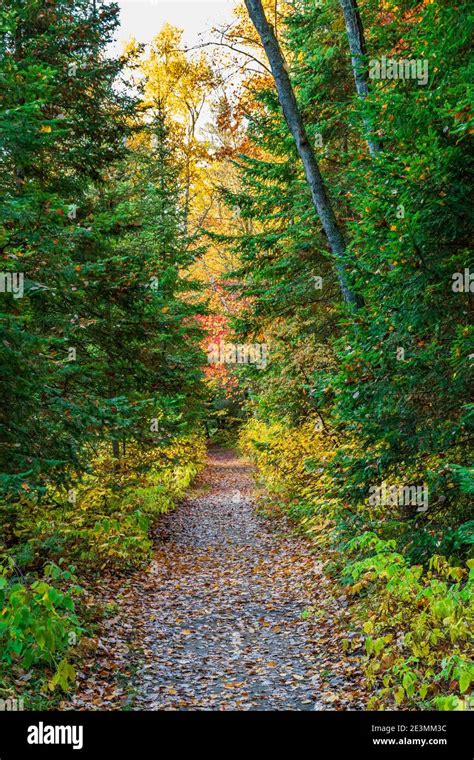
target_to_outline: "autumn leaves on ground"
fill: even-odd
[[[288,710],[363,709],[366,697],[358,656],[344,657],[341,641],[347,637],[347,600],[341,590],[334,597],[334,588],[322,571],[321,564],[305,539],[297,538],[282,516],[270,518],[257,513],[249,464],[230,451],[212,450],[206,469],[187,498],[174,511],[159,519],[154,532],[155,543],[152,561],[148,568],[125,579],[103,578],[97,586],[100,602],[111,610],[93,642],[93,651],[79,670],[77,695],[61,707],[76,709],[221,710]]]

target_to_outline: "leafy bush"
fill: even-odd
[[[363,628],[365,633],[366,669],[369,686],[379,688],[370,705],[380,707],[385,697],[394,697],[396,703],[410,708],[424,702],[426,707],[444,709],[469,707],[469,687],[474,679],[474,667],[470,657],[471,636],[474,625],[474,560],[468,560],[468,569],[450,565],[444,557],[436,555],[430,560],[428,572],[420,565],[409,566],[405,558],[395,550],[395,541],[382,541],[374,533],[366,533],[351,542],[348,548],[353,555],[368,554],[362,559],[356,559],[348,564],[345,570],[351,593],[360,597],[358,612],[366,618]]]
[[[24,569],[38,569],[47,561],[67,558],[88,571],[100,572],[107,568],[118,571],[142,565],[149,558],[151,546],[149,531],[156,516],[170,509],[185,490],[202,465],[205,453],[204,444],[198,436],[172,442],[167,448],[144,451],[130,446],[126,456],[117,461],[104,450],[93,464],[93,474],[86,476],[70,494],[53,489],[42,498],[23,496],[19,502],[13,532],[16,539],[10,550],[15,562]]]
[[[82,631],[76,611],[75,599],[82,591],[81,587],[74,583],[71,570],[65,570],[55,565],[46,566],[44,576],[29,583],[11,577],[11,562],[10,566],[0,565],[0,660],[8,666],[16,663],[26,670],[35,665],[45,666],[53,666],[53,674],[49,684],[53,690],[58,683],[65,691],[74,677],[74,670],[62,655],[77,641]],[[55,581],[57,585],[52,585],[48,579]]]

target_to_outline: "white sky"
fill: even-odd
[[[166,21],[177,27],[184,30],[183,41],[188,47],[199,42],[199,33],[204,33],[213,27],[232,20],[232,9],[235,4],[235,0],[118,0],[121,12],[121,27],[117,35],[117,45],[120,50],[122,43],[131,37],[135,37],[139,43],[149,42],[159,31]]]

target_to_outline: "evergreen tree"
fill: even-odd
[[[192,259],[191,247],[181,230],[179,194],[162,118],[157,121],[159,152],[148,151],[148,161],[139,150],[131,152],[126,141],[138,128],[136,104],[119,84],[126,61],[104,56],[119,20],[116,4],[63,0],[47,3],[10,1],[2,6],[2,48],[0,85],[5,108],[0,124],[1,239],[6,281],[24,278],[23,298],[1,292],[3,361],[2,366],[2,415],[0,456],[3,488],[8,491],[34,487],[42,489],[53,479],[66,485],[87,467],[92,450],[109,438],[118,454],[118,440],[150,438],[152,421],[164,416],[169,435],[187,429],[196,416],[196,406],[189,402],[191,387],[199,397],[198,337],[191,318],[194,309],[181,296],[186,286],[180,272]]]

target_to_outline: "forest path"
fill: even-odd
[[[185,710],[284,710],[363,709],[364,693],[357,658],[343,655],[341,644],[347,601],[331,596],[331,585],[305,539],[294,535],[284,520],[257,516],[251,494],[254,487],[250,466],[230,451],[215,450],[210,453],[208,465],[190,496],[158,522],[154,558],[147,571],[103,589],[105,597],[117,602],[117,615],[104,621],[97,650],[79,677],[80,689],[68,707],[76,709],[106,709]],[[306,609],[312,608],[316,615],[305,616]]]

